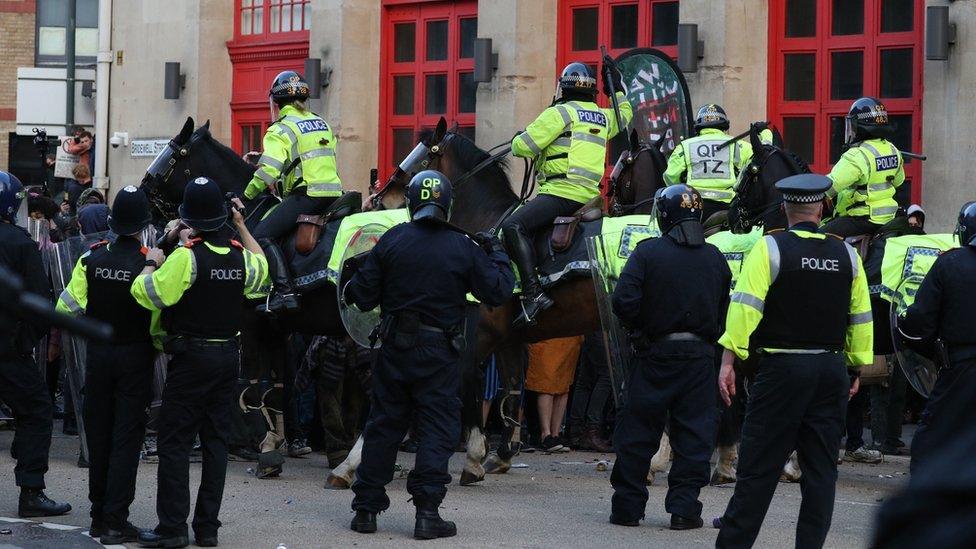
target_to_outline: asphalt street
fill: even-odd
[[[251,463],[230,462],[221,520],[220,541],[222,547],[285,548],[324,547],[390,547],[399,546],[488,547],[701,547],[713,545],[717,531],[710,528],[676,533],[667,529],[669,518],[663,507],[665,480],[660,478],[652,488],[644,522],[637,529],[614,526],[607,522],[611,493],[608,471],[597,471],[595,459],[613,459],[613,455],[573,452],[564,454],[523,454],[515,458],[516,467],[506,475],[492,476],[474,487],[459,487],[455,482],[463,464],[463,454],[456,454],[450,463],[455,480],[442,507],[442,516],[458,523],[458,537],[421,543],[412,539],[413,511],[402,475],[389,485],[392,507],[379,518],[379,533],[367,536],[349,531],[351,491],[326,491],[323,486],[328,470],[324,456],[316,453],[302,459],[287,459],[282,477],[263,481],[250,474]],[[5,521],[4,517],[16,517],[16,491],[9,448],[13,433],[0,431],[0,528],[0,547],[98,547],[82,534],[88,527],[87,471],[76,467],[78,437],[54,436],[47,494],[75,506],[70,515],[49,519],[47,525]],[[841,464],[832,529],[826,547],[866,547],[874,518],[881,501],[907,480],[908,457],[894,457],[879,465]],[[799,484],[780,483],[756,547],[791,547],[800,501]],[[142,528],[155,526],[155,463],[141,464],[136,497],[131,510],[131,521]],[[706,522],[722,513],[733,491],[732,486],[708,487],[702,493]],[[191,465],[191,493],[195,494],[201,465]],[[407,470],[413,462],[412,454],[400,454],[398,463]]]

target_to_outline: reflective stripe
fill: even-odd
[[[713,200],[725,200],[734,198],[735,194],[733,191],[727,191],[714,189],[698,188],[697,189],[703,198]]]
[[[529,149],[534,154],[538,155],[542,150],[536,142],[532,138],[527,132],[524,132],[519,135],[519,137],[522,141]]]
[[[879,150],[870,144],[865,142],[862,142],[860,146],[865,148],[869,151],[875,156],[877,157],[884,156],[878,151]]]
[[[734,150],[733,159],[734,168],[738,169],[740,163],[741,157],[741,148],[737,142],[732,145]]]
[[[247,261],[247,257],[245,255],[245,265],[247,269],[247,276],[245,282],[245,287],[249,289],[253,287],[256,276],[256,271],[255,267],[252,262]]]
[[[890,206],[892,207],[871,208],[872,215],[884,215],[895,214],[899,208],[897,206]]]
[[[778,276],[781,260],[780,251],[777,242],[770,234],[764,237],[766,241],[768,250],[770,283],[774,282]]]
[[[321,157],[335,157],[335,151],[329,148],[318,148],[300,155],[301,160],[304,161],[312,158]]]
[[[151,303],[158,309],[165,309],[166,307],[165,303],[160,298],[154,285],[153,279],[151,275],[146,275],[144,286],[148,297]]]
[[[254,280],[252,280],[251,291],[254,292],[260,290],[261,285],[265,278],[264,263],[251,256],[251,262],[256,264],[256,276]]]
[[[567,137],[560,137],[555,140],[550,146],[556,146],[569,147],[571,144],[571,139]]]
[[[283,120],[296,124],[300,122],[303,122],[305,119],[292,115],[287,115],[289,116],[285,116]]]
[[[559,113],[565,125],[569,126],[572,122],[572,119],[569,113],[567,108],[563,105],[557,105],[555,108]]]
[[[865,324],[866,323],[872,322],[873,319],[871,311],[867,311],[862,313],[850,314],[849,317],[849,325]]]
[[[256,176],[267,184],[270,185],[275,183],[276,179],[275,177],[268,173],[262,168],[260,168],[255,171]]]
[[[190,257],[190,279],[189,283],[192,287],[196,279],[197,275],[197,266],[195,256],[191,250]]]
[[[733,292],[729,300],[734,303],[739,303],[753,308],[762,313],[764,309],[764,301],[750,294],[743,292]]]
[[[306,182],[308,190],[311,192],[342,192],[342,188],[341,183],[337,182],[322,182],[320,183]]]
[[[598,135],[591,134],[580,132],[573,132],[572,139],[597,144],[601,146],[606,146],[606,139]]]
[[[567,172],[568,175],[574,175],[578,176],[583,177],[591,181],[600,182],[604,174],[594,172],[581,168],[575,167],[571,167]]]
[[[292,129],[288,126],[283,124],[279,124],[278,126],[283,132],[287,134],[291,141],[294,147],[298,140],[297,136]],[[286,117],[286,121],[289,118],[295,118],[293,117]]]
[[[263,154],[258,161],[258,165],[263,164],[271,167],[276,169],[280,171],[284,168],[284,163],[272,157]]]
[[[816,354],[833,353],[834,351],[823,349],[787,349],[765,348],[759,349],[769,354]]]
[[[885,183],[872,184],[868,186],[868,190],[872,192],[883,192],[893,188],[893,186],[888,182],[883,182]]]
[[[66,289],[60,294],[60,299],[65,303],[69,310],[73,313],[78,313],[83,312],[83,308],[80,305],[75,299],[73,295]]]
[[[853,278],[856,279],[859,275],[859,264],[857,251],[850,245],[845,242],[846,247],[851,261]]]

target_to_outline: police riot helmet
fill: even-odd
[[[591,68],[586,64],[579,62],[571,62],[563,70],[559,78],[559,86],[560,96],[567,94],[579,94],[592,97],[597,96],[597,80]]]
[[[443,221],[449,221],[453,202],[453,191],[451,182],[441,173],[435,170],[426,170],[418,173],[412,178],[407,188],[406,197],[407,207],[411,220],[436,219]]]
[[[961,245],[966,246],[966,245],[976,247],[976,201],[969,201],[961,209],[959,214],[957,226],[955,233],[957,236]]]
[[[654,200],[654,217],[662,234],[667,234],[680,244],[691,246],[699,246],[704,243],[703,214],[703,200],[699,192],[689,185],[677,184],[660,189],[656,194]]]
[[[269,93],[269,97],[275,102],[281,104],[289,103],[297,100],[304,101],[308,99],[309,95],[309,85],[299,73],[288,70],[278,74],[273,81]]]
[[[871,138],[883,138],[890,135],[891,128],[887,111],[883,103],[873,97],[863,97],[853,102],[845,119],[845,143],[849,144],[862,141]]]
[[[697,113],[695,121],[695,130],[699,131],[706,128],[712,128],[727,131],[730,127],[729,120],[725,111],[719,104],[707,104],[700,107]]]
[[[17,177],[8,172],[0,171],[0,220],[7,221],[15,224],[26,220],[18,220],[26,193],[25,189]]]
[[[127,236],[136,234],[143,230],[152,220],[148,197],[144,192],[132,185],[128,185],[117,194],[113,202],[112,211],[108,219],[108,224],[111,230],[117,234]]]
[[[221,189],[217,183],[208,177],[198,177],[185,186],[183,201],[179,208],[179,215],[183,222],[191,228],[201,232],[209,232],[218,230],[227,221],[228,211],[227,206]]]

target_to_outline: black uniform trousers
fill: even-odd
[[[307,196],[306,191],[302,188],[295,190],[290,194],[261,221],[252,233],[256,240],[281,238],[295,228],[298,216],[303,215],[322,214],[335,201],[335,197],[313,197]]]
[[[227,437],[230,431],[239,366],[239,344],[235,341],[220,343],[204,343],[189,341],[185,351],[175,353],[170,361],[158,419],[158,469],[157,514],[160,521],[155,532],[166,537],[187,535],[187,521],[190,505],[189,480],[189,458],[195,438],[199,434],[202,450],[202,474],[192,526],[197,537],[215,535],[221,524],[218,518],[224,487],[227,464]]]
[[[976,387],[976,358],[953,362],[951,367],[941,369],[926,406],[921,415],[920,421],[911,444],[911,458],[910,469],[912,474],[926,466],[930,456],[936,453],[940,447],[955,439],[963,429],[972,429],[972,425],[959,421],[959,412],[972,406],[972,387]]]
[[[31,356],[8,356],[0,357],[0,399],[9,406],[16,420],[16,429],[11,447],[11,455],[17,462],[15,468],[16,485],[25,488],[45,488],[44,476],[48,469],[48,460],[52,431],[53,409],[47,387],[42,378],[39,368]]]
[[[718,425],[717,388],[714,366],[714,346],[700,342],[662,342],[638,352],[634,367],[629,377],[627,400],[619,414],[613,440],[617,458],[611,474],[611,483],[614,489],[611,512],[622,520],[642,519],[648,496],[646,481],[651,459],[658,449],[666,422],[670,422],[670,438],[674,453],[674,461],[668,476],[669,489],[665,501],[666,512],[688,518],[701,516],[700,489],[709,483],[710,461]]]
[[[716,542],[717,547],[750,547],[754,544],[776,488],[784,464],[792,451],[797,449],[803,474],[800,481],[802,498],[797,525],[796,548],[818,548],[823,545],[831,522],[837,478],[837,459],[844,428],[850,382],[843,355],[839,353],[816,354],[770,354],[761,357],[755,382],[751,386],[742,432],[735,490],[722,519],[722,527]]]
[[[365,427],[362,461],[352,488],[355,494],[352,509],[379,512],[386,510],[391,504],[384,487],[392,480],[398,448],[413,420],[412,435],[418,444],[414,467],[408,475],[407,488],[417,506],[439,505],[446,493],[451,477],[448,471],[448,463],[460,436],[460,401],[458,397],[460,374],[459,356],[449,344],[445,334],[421,331],[417,335],[416,345],[409,349],[397,349],[391,344],[383,346],[373,371],[370,415]]]
[[[868,234],[869,236],[874,234],[883,226],[871,222],[869,216],[842,216],[833,218],[829,221],[821,228],[821,232],[833,234],[844,238]]]
[[[102,344],[90,342],[87,347],[87,362],[83,406],[89,454],[89,498],[92,504],[91,515],[93,519],[103,521],[109,528],[121,529],[128,520],[129,507],[134,498],[137,471],[147,418],[146,410],[151,400],[155,351],[150,341],[124,344]]]

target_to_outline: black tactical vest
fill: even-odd
[[[94,245],[84,260],[88,290],[86,316],[111,324],[114,331],[113,341],[117,343],[132,343],[150,340],[151,313],[139,305],[130,293],[132,282],[145,267],[145,257],[141,245],[137,240],[127,237],[119,237],[116,242],[109,244],[101,243]]]
[[[766,297],[762,319],[751,339],[753,346],[758,348],[843,350],[849,321],[850,299],[856,259],[853,250],[833,236],[825,239],[804,238],[787,231],[766,236],[770,254],[770,270],[773,280]]]
[[[190,286],[176,304],[163,311],[163,324],[168,334],[209,339],[231,339],[241,331],[244,308],[245,265],[243,251],[227,242],[211,242],[214,246],[229,247],[229,252],[225,254],[216,253],[201,241],[189,248],[195,260],[195,275]]]

